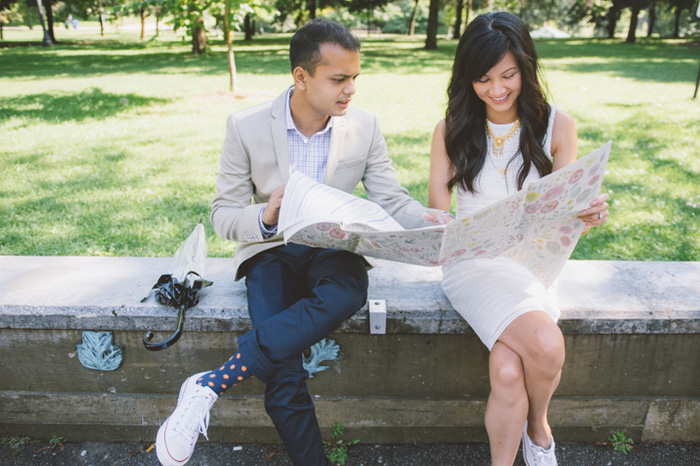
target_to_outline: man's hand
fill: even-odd
[[[261,217],[264,224],[268,227],[272,227],[277,225],[281,203],[283,198],[285,186],[284,185],[276,188],[272,191]]]
[[[430,212],[425,212],[421,215],[423,219],[429,221],[435,225],[443,225],[448,223],[455,219],[451,214],[446,212],[432,211]]]

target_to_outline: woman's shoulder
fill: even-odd
[[[446,123],[444,118],[437,123],[435,127],[433,134],[431,146],[431,155],[435,155],[438,153],[445,153],[446,157],[445,139],[446,135]]]
[[[446,121],[445,119],[441,119],[437,124],[434,131],[437,133],[438,132],[440,132],[442,134],[444,134],[446,130]]]
[[[553,120],[551,154],[556,158],[554,159],[563,157],[572,161],[576,159],[577,133],[574,120],[571,116],[561,110],[557,109]]]
[[[553,114],[553,128],[556,133],[558,126],[560,130],[565,130],[575,128],[575,123],[572,117],[559,108],[552,106],[551,110]]]

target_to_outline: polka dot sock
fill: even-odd
[[[220,396],[228,389],[248,378],[252,375],[243,364],[239,353],[238,352],[233,356],[223,365],[217,369],[207,373],[198,379],[196,383],[201,386],[207,386]]]

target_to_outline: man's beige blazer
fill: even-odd
[[[268,239],[264,238],[258,223],[259,215],[271,193],[276,187],[286,184],[290,174],[290,164],[285,113],[286,90],[275,100],[229,115],[217,183],[217,192],[211,208],[211,222],[215,231],[223,238],[238,242],[234,263],[236,280],[240,278],[239,267],[246,260],[263,251],[284,244],[280,234]],[[361,181],[369,199],[379,204],[405,228],[418,228],[429,224],[420,217],[422,213],[429,210],[409,196],[407,190],[398,184],[376,117],[360,110],[350,107],[344,117],[333,117],[330,147],[323,183],[351,193]]]

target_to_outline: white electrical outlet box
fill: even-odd
[[[386,334],[386,301],[377,299],[369,299],[369,310],[370,332],[372,334]]]

